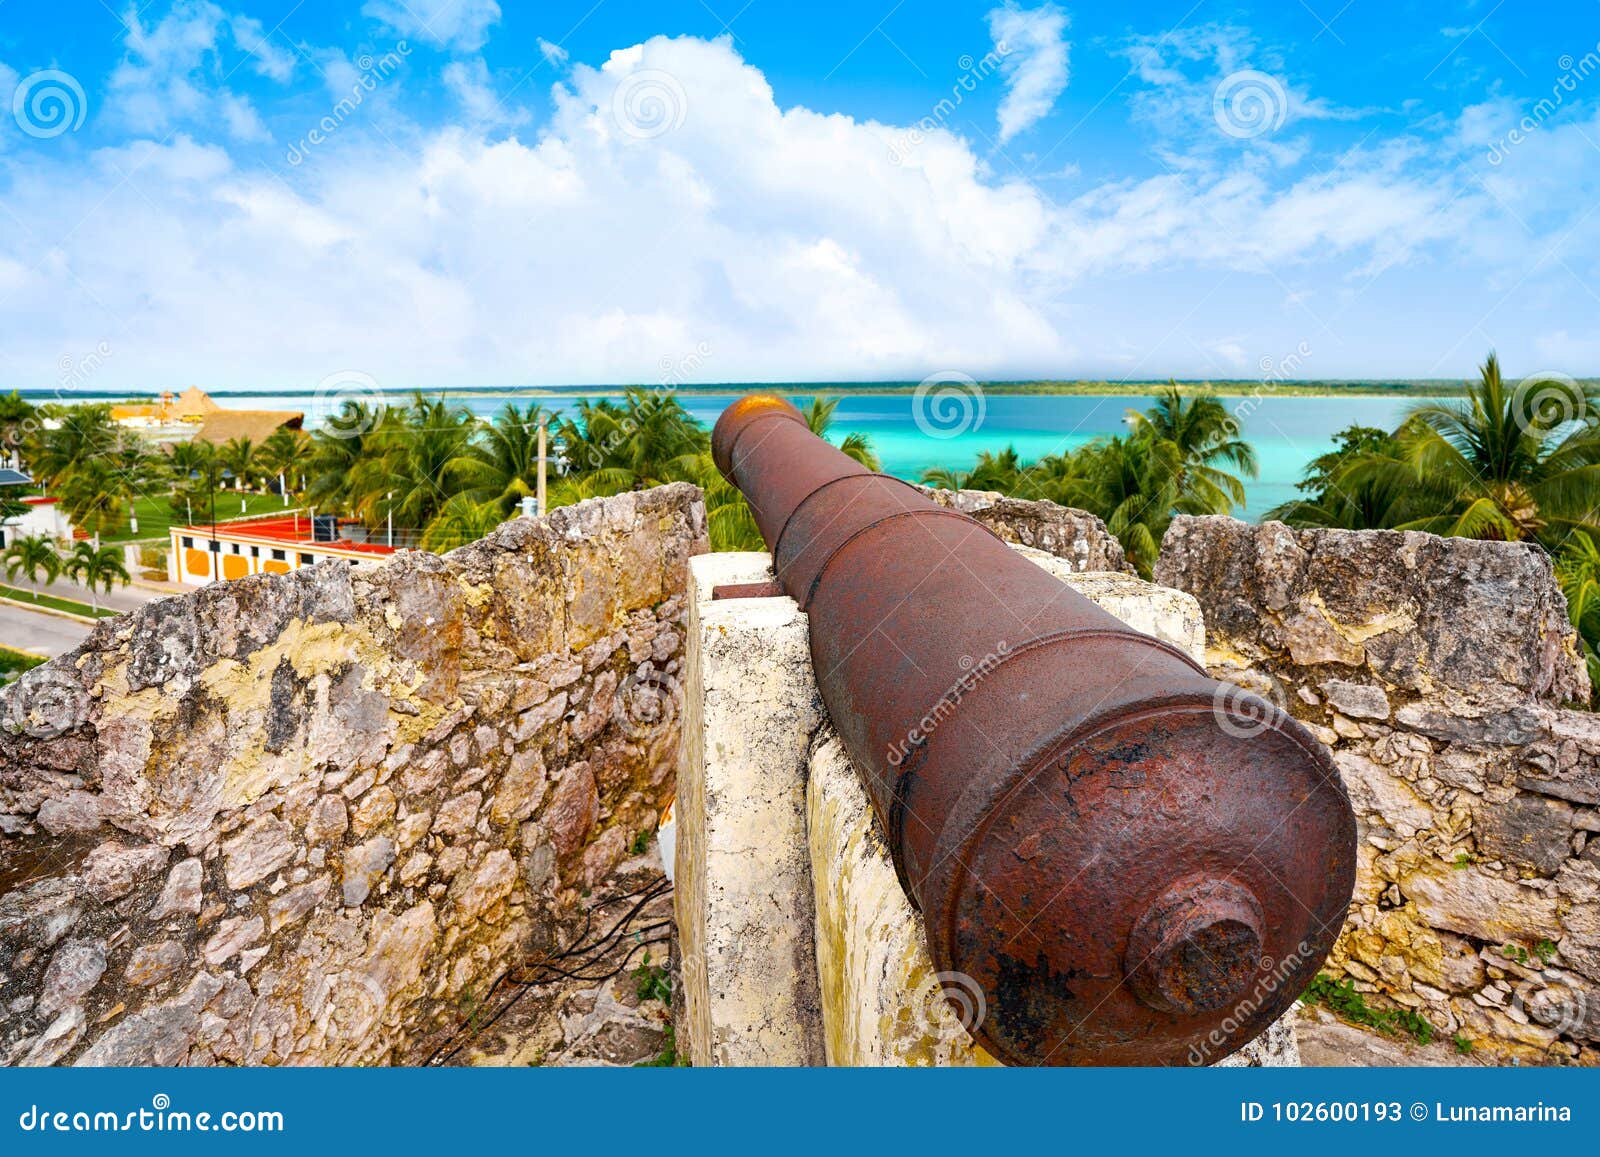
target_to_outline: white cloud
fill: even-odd
[[[1003,53],[1002,73],[1009,87],[998,108],[999,142],[1003,145],[1047,115],[1069,81],[1068,57],[1069,45],[1063,37],[1068,23],[1065,12],[1050,2],[1030,10],[1019,9],[1013,2],[988,12],[988,25],[997,50]]]
[[[256,20],[227,11],[208,0],[178,0],[161,19],[146,25],[137,7],[129,6],[124,15],[125,55],[109,77],[107,110],[112,119],[139,133],[166,134],[178,125],[210,126],[219,123],[232,139],[243,141],[264,139],[267,133],[251,103],[218,80],[247,61],[256,73],[280,83],[290,80],[294,70],[294,54],[271,39]]]
[[[917,378],[941,369],[996,377],[1099,372],[1109,365],[1176,373],[1196,358],[1245,365],[1298,348],[1311,308],[1332,318],[1333,304],[1282,304],[1286,284],[1350,280],[1414,260],[1514,261],[1548,246],[1506,219],[1491,196],[1404,140],[1350,153],[1339,167],[1288,182],[1272,167],[1204,167],[1141,179],[1072,183],[1073,198],[1054,202],[1032,184],[990,170],[961,137],[937,128],[897,164],[889,147],[907,128],[777,105],[764,75],[739,57],[728,40],[656,39],[571,70],[537,136],[526,140],[471,123],[435,131],[352,116],[304,165],[269,173],[233,162],[221,146],[184,137],[99,152],[87,168],[61,149],[0,156],[7,205],[29,228],[0,231],[0,380],[48,386],[60,356],[108,342],[115,348],[96,385],[148,389],[193,380],[239,387],[310,387],[332,371],[361,369],[388,386],[646,381],[704,347],[699,380]],[[1546,196],[1544,166],[1592,204],[1600,165],[1551,127],[1493,174],[1509,204]],[[1421,372],[1458,334],[1414,342],[1420,364],[1369,366],[1371,373]],[[1373,326],[1406,324],[1415,290],[1388,299]],[[1469,272],[1458,279],[1465,327],[1486,311]],[[1461,254],[1462,238],[1510,238],[1516,253]],[[1583,322],[1550,312],[1532,332],[1581,334]],[[488,75],[461,61],[461,93],[476,94]],[[1578,232],[1565,253],[1600,255],[1600,238]],[[1318,373],[1345,372],[1320,343]]]
[[[496,0],[369,0],[361,11],[402,36],[414,36],[436,46],[476,52],[487,42],[490,27],[500,20],[501,10]]]
[[[558,67],[566,62],[569,55],[568,51],[560,45],[547,40],[541,37],[537,41],[537,46],[544,59],[552,65]]]
[[[529,119],[527,112],[519,107],[504,105],[495,92],[487,65],[480,56],[467,61],[453,61],[442,70],[441,78],[457,101],[466,123],[479,127],[500,126],[524,123]]]

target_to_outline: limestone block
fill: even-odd
[[[725,553],[690,560],[687,677],[676,816],[675,895],[690,1054],[695,1065],[820,1064],[823,1056],[813,935],[814,921],[806,832],[805,768],[812,735],[823,716],[811,669],[806,619],[789,598],[711,600],[715,585],[770,580],[769,557],[763,553]]]
[[[868,1066],[928,1065],[965,1066],[997,1063],[973,1044],[967,1030],[982,1022],[984,996],[971,985],[936,974],[927,951],[923,920],[905,897],[852,762],[830,725],[825,725],[811,756],[808,796],[809,836],[816,898],[817,960],[822,987],[825,1052],[829,1065]]]
[[[1204,661],[1205,629],[1199,601],[1185,592],[1143,581],[1135,576],[1113,571],[1081,571],[1075,569],[1070,561],[1030,547],[1015,546],[1015,550],[1130,626],[1179,648],[1200,662]]]

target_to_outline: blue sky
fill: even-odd
[[[365,375],[385,386],[972,377],[1461,377],[1495,346],[1512,373],[1600,374],[1600,2],[1436,4],[1330,0],[1278,3],[848,3],[423,0],[0,0],[0,224],[0,386],[311,388],[332,376]]]

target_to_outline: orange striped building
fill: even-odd
[[[261,573],[284,573],[328,559],[371,561],[392,554],[395,548],[383,544],[353,540],[344,536],[359,524],[342,522],[332,517],[295,514],[211,524],[172,527],[168,561],[169,581],[197,587],[219,580],[230,580]]]

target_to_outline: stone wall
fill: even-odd
[[[1411,1007],[1482,1061],[1600,1064],[1600,861],[1600,719],[1570,705],[1588,699],[1588,683],[1548,557],[1533,547],[1395,532],[1294,531],[1274,522],[1257,527],[1224,518],[1178,518],[1166,536],[1155,578],[1199,598],[1206,627],[1211,672],[1269,698],[1303,721],[1331,748],[1358,815],[1361,837],[1356,898],[1327,970],[1375,997],[1373,1005]]]
[[[677,700],[687,559],[706,549],[703,505],[694,487],[677,485],[558,510],[544,520],[519,520],[444,558],[413,552],[354,568],[343,562],[216,585],[101,624],[80,648],[25,675],[0,701],[0,1060],[21,1064],[419,1063],[477,1012],[492,982],[519,958],[558,946],[584,896],[623,858],[671,793],[678,742]]]

